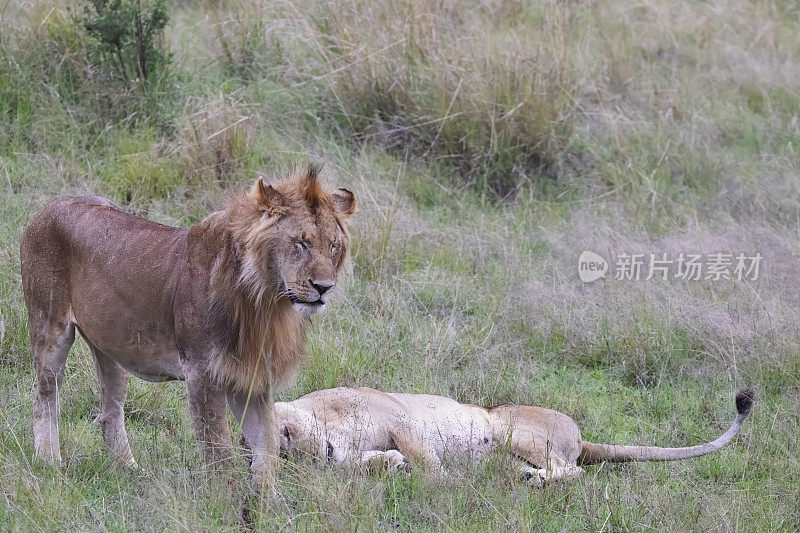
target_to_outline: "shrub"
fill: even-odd
[[[169,61],[169,56],[159,49],[158,42],[168,19],[165,0],[90,0],[91,6],[85,8],[82,23],[85,30],[92,40],[94,53],[101,58],[101,62],[107,64],[115,62],[124,78],[131,80],[138,78],[145,80]]]

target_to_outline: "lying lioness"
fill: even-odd
[[[732,439],[751,410],[754,394],[750,389],[741,390],[736,397],[737,415],[729,429],[714,441],[690,447],[671,448],[598,444],[582,440],[580,430],[574,421],[563,413],[540,407],[509,405],[486,408],[460,403],[446,397],[418,394],[386,393],[363,387],[358,389],[340,388],[315,391],[292,402],[275,402],[275,417],[281,452],[301,451],[337,464],[355,463],[370,468],[381,466],[391,469],[407,470],[414,464],[421,464],[435,470],[450,462],[474,462],[494,447],[504,447],[513,456],[523,476],[532,484],[578,477],[585,471],[577,465],[606,462],[679,460],[702,455],[718,450]]]

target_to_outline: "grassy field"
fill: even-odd
[[[278,530],[797,531],[800,527],[800,11],[794,2],[623,0],[604,2],[257,1],[185,0],[171,4],[169,23],[157,46],[172,53],[171,62],[145,81],[124,79],[111,61],[100,61],[79,24],[84,4],[62,0],[0,0],[0,530]],[[520,481],[502,456],[492,457],[474,470],[453,470],[437,481],[421,473],[389,477],[283,461],[274,495],[261,499],[246,488],[243,461],[240,485],[221,489],[207,480],[193,438],[182,383],[149,384],[133,378],[125,410],[132,449],[144,473],[111,472],[97,423],[99,387],[88,347],[77,340],[69,358],[62,399],[61,444],[65,465],[59,471],[34,462],[31,415],[35,381],[20,281],[18,245],[23,226],[46,201],[64,194],[106,195],[130,211],[167,224],[189,226],[220,205],[227,193],[259,175],[277,176],[307,161],[322,162],[327,181],[353,189],[360,207],[353,225],[352,269],[331,310],[313,322],[307,359],[294,386],[278,395],[284,401],[326,386],[373,386],[384,390],[435,393],[482,405],[517,402],[559,409],[576,419],[588,441],[685,446],[714,438],[730,424],[736,390],[751,385],[759,392],[754,410],[737,440],[717,454],[679,463],[589,467],[584,479],[535,491]],[[616,280],[613,275],[586,285],[578,279],[578,255],[590,249],[611,260],[623,254],[740,253],[763,256],[758,280]]]

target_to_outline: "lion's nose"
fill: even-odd
[[[333,282],[325,280],[313,280],[309,279],[309,284],[317,290],[320,296],[321,296],[334,286]]]

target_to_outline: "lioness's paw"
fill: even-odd
[[[547,479],[547,474],[546,470],[542,469],[529,468],[524,471],[523,477],[525,482],[532,486],[538,487],[542,487],[546,483]]]
[[[404,460],[399,464],[398,464],[396,468],[398,472],[400,472],[404,474],[410,474],[412,470],[412,466],[408,461]]]
[[[402,472],[410,472],[411,466],[403,454],[396,450],[389,450],[384,453],[384,460],[387,470],[392,471],[394,470]]]

